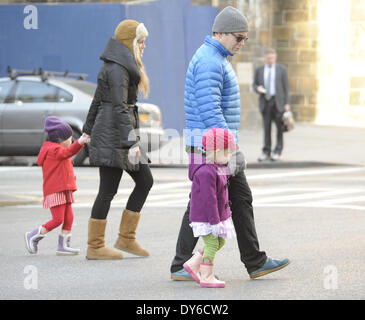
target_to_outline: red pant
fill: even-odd
[[[63,223],[62,230],[66,230],[71,231],[73,222],[74,216],[71,203],[68,203],[61,205],[50,208],[52,215],[53,219],[52,219],[42,226],[45,227],[47,231],[50,231],[59,226]]]

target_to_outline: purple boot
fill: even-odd
[[[58,248],[56,252],[57,255],[77,255],[80,253],[80,249],[72,248],[71,245],[70,241],[71,239],[71,234],[65,235],[61,235],[63,234],[59,235],[58,246]]]
[[[27,250],[32,254],[37,254],[38,250],[38,242],[46,236],[40,233],[42,228],[42,226],[40,226],[40,227],[30,232],[26,232],[24,238],[25,236],[25,241]]]

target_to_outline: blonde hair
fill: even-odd
[[[227,149],[230,154],[232,151],[232,149],[230,148],[222,148],[224,149],[207,150],[206,149],[205,154],[206,158],[216,163],[219,152],[226,152]]]
[[[205,150],[206,158],[207,158],[211,160],[215,160],[216,154],[216,150],[207,150],[206,152]]]
[[[141,58],[141,53],[139,48],[138,41],[143,38],[148,36],[148,32],[146,28],[143,23],[140,23],[137,28],[136,31],[136,37],[133,44],[134,46],[134,54],[136,62],[139,68],[140,74],[140,81],[138,87],[142,94],[144,98],[147,98],[149,94],[149,79],[145,70],[144,65]]]
[[[141,39],[148,36],[148,32],[144,24],[134,20],[125,20],[120,22],[115,31],[115,39],[123,43],[133,54],[140,72],[140,79],[139,83],[138,88],[141,92],[144,98],[147,98],[149,93],[149,79],[146,73],[141,57],[141,53],[139,49],[138,42]]]

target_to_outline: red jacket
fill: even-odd
[[[42,166],[43,176],[43,192],[44,196],[58,192],[69,190],[73,191],[77,190],[71,157],[79,152],[83,147],[77,140],[70,146],[66,148],[57,143],[46,141],[41,148],[37,161],[37,165]]]

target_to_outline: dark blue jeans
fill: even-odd
[[[240,258],[249,273],[254,271],[263,266],[266,261],[267,257],[265,252],[259,250],[259,244],[255,227],[252,203],[252,194],[243,171],[240,171],[236,176],[232,176],[229,180],[229,199],[231,203],[232,218],[235,228],[237,236],[237,240],[240,253]],[[173,260],[170,269],[172,273],[182,269],[185,262],[190,259],[199,238],[194,238],[192,229],[189,225],[190,200],[183,217],[178,237],[176,248],[176,254]]]

